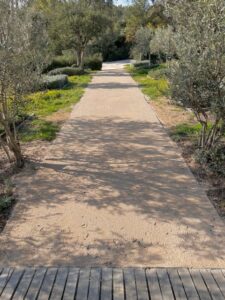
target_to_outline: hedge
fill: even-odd
[[[85,74],[85,71],[79,68],[71,67],[65,67],[63,68],[57,68],[53,70],[52,70],[47,74],[50,75],[60,75],[62,74],[70,76],[78,75],[82,75]]]
[[[84,62],[84,66],[91,69],[92,70],[101,70],[102,68],[102,59],[97,57],[89,57],[91,58],[86,58]]]
[[[64,87],[64,86],[68,84],[68,76],[66,75],[55,75],[49,76],[51,75],[47,75],[43,76],[41,81],[40,88],[41,89],[60,89]]]

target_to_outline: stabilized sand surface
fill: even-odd
[[[107,64],[104,70],[96,74],[79,104],[75,106],[70,119],[64,126],[51,148],[48,155],[37,167],[36,171],[27,169],[15,179],[19,201],[15,208],[12,216],[0,238],[0,265],[16,265],[26,266],[30,265],[123,266],[225,267],[225,228],[224,224],[185,164],[176,146],[167,135],[150,106],[146,103],[143,95],[130,76],[122,70],[121,65],[117,63],[111,66]]]

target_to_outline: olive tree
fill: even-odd
[[[99,37],[104,33],[110,24],[110,21],[104,9],[104,4],[100,4],[96,1],[91,2],[86,0],[70,0],[64,3],[64,9],[62,12],[63,24],[61,33],[63,42],[68,49],[74,49],[77,55],[77,63],[80,68],[83,68],[84,64],[84,54],[87,47],[90,42]]]
[[[174,32],[172,27],[170,26],[166,26],[168,27],[160,27],[155,30],[154,35],[151,40],[150,43],[150,50],[151,54],[156,54],[160,56],[162,55],[168,60],[172,59],[176,54],[176,46],[174,38]]]
[[[135,35],[135,37],[134,46],[132,50],[133,56],[139,58],[141,61],[144,56],[149,56],[150,51],[149,47],[150,41],[153,35],[153,30],[147,27],[140,27],[142,28],[138,29]]]
[[[39,15],[31,11],[27,11],[23,1],[8,2],[7,0],[0,0],[0,63],[0,125],[4,133],[0,138],[1,145],[5,151],[10,161],[14,158],[18,167],[23,166],[23,158],[19,141],[16,128],[16,123],[20,110],[25,104],[25,96],[37,82],[43,66],[43,57],[46,57],[45,53],[46,45],[46,39],[44,22]]]
[[[171,64],[171,79],[172,98],[185,107],[191,109],[202,126],[201,133],[199,139],[199,145],[203,150],[212,149],[219,142],[225,131],[225,4],[224,0],[202,0],[190,1],[182,0],[180,1],[170,1],[166,3],[167,11],[171,18],[175,33],[174,37],[178,59]]]

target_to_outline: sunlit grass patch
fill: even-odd
[[[86,75],[74,76],[69,77],[69,84],[62,89],[56,90],[49,90],[37,92],[32,94],[27,97],[27,102],[26,109],[24,113],[28,115],[34,115],[35,119],[31,121],[27,121],[21,128],[19,132],[22,141],[27,142],[35,140],[45,140],[50,141],[54,139],[56,135],[60,128],[59,122],[49,121],[47,118],[57,112],[67,112],[71,110],[72,106],[78,102],[82,96],[85,88],[91,79],[91,75],[85,74]]]
[[[196,138],[200,132],[202,127],[201,128],[201,124],[197,123],[195,124],[191,124],[183,123],[177,125],[171,129],[171,136],[175,141],[179,141],[188,138]]]
[[[166,65],[161,65],[151,68],[146,68],[130,66],[126,66],[125,68],[139,84],[143,92],[153,100],[157,100],[157,98],[164,96],[169,96],[170,92],[168,80],[167,81],[165,70],[166,72],[167,68]]]
[[[36,119],[38,120],[28,121],[24,126],[24,127],[20,133],[20,137],[22,141],[27,142],[35,140],[44,140],[51,141],[55,139],[56,135],[60,128],[59,125],[55,124],[52,122],[47,121],[40,119]]]

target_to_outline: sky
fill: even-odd
[[[114,4],[119,5],[121,5],[126,6],[130,4],[132,2],[129,0],[114,0]]]

